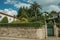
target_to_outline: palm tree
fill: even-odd
[[[32,4],[31,3],[30,9],[32,10],[32,14],[33,12],[37,22],[37,16],[39,12],[39,7],[41,10],[41,6],[36,3]]]

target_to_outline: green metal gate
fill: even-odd
[[[53,25],[48,25],[47,28],[47,35],[50,36],[54,36],[54,29]]]

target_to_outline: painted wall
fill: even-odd
[[[5,17],[9,18],[8,19],[8,23],[10,23],[14,21],[15,20],[16,22],[17,19],[12,17],[1,14],[0,13],[1,18],[0,16],[0,21]]]

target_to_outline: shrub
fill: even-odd
[[[8,23],[8,18],[6,17],[4,17],[1,21],[0,23]]]

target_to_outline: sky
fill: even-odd
[[[1,12],[11,15],[17,15],[17,12],[19,8],[25,6],[23,7],[28,7],[29,8],[31,3],[37,2],[38,4],[42,6],[42,12],[46,11],[49,12],[54,11],[59,12],[60,10],[60,0],[0,0],[0,12]]]

